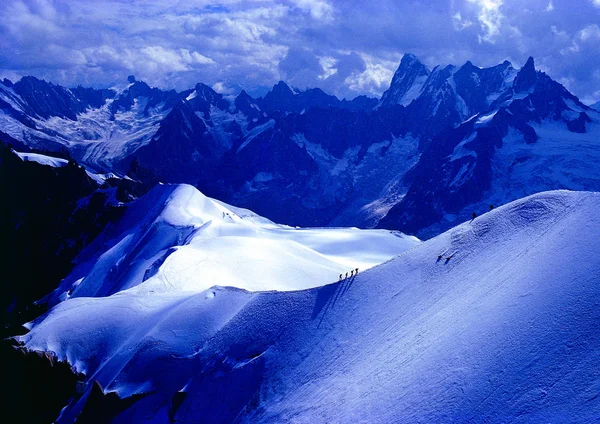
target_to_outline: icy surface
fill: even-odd
[[[340,273],[345,273],[357,268],[364,270],[387,260],[420,243],[416,238],[384,230],[363,230],[343,228],[326,228],[300,229],[275,224],[246,210],[232,207],[204,196],[197,189],[187,185],[159,185],[132,206],[118,226],[108,228],[78,258],[78,265],[53,296],[54,301],[68,297],[107,296],[129,289],[138,294],[161,293],[178,291],[201,292],[215,285],[230,286],[252,291],[305,289],[338,281]]]
[[[35,162],[40,164],[58,168],[66,166],[68,163],[67,159],[58,158],[36,153],[21,153],[15,151],[15,154],[25,162]]]
[[[539,194],[505,205],[417,246],[391,261],[339,283],[302,291],[252,292],[229,288],[186,291],[151,278],[139,286],[107,297],[70,299],[57,306],[22,339],[31,348],[53,351],[87,373],[89,381],[98,380],[107,391],[116,391],[122,396],[148,392],[146,397],[121,415],[121,420],[167,422],[171,412],[177,422],[211,421],[280,422],[594,422],[600,414],[600,376],[596,370],[600,355],[600,308],[600,263],[596,246],[600,235],[600,193],[558,191]],[[182,231],[194,215],[214,222],[204,230],[224,233],[227,223],[215,223],[223,210],[206,198],[184,201],[191,189],[182,186],[173,191],[188,208],[175,207],[160,214],[160,221]],[[236,211],[232,220],[260,224],[263,231],[286,232],[284,228]],[[179,408],[173,413],[173,396],[180,391],[187,393]],[[298,231],[297,242],[313,243],[311,232]],[[64,410],[63,419],[75,416],[80,405],[75,404]],[[201,230],[194,224],[192,241],[200,238]],[[333,252],[317,243],[324,256]],[[154,293],[143,287],[152,280]],[[138,250],[149,245],[140,242]],[[194,249],[193,242],[183,248]]]
[[[65,167],[68,163],[66,159],[54,157],[36,153],[23,153],[12,150],[22,160],[26,162],[35,162],[40,164],[57,168]],[[87,175],[98,184],[101,185],[105,183],[107,179],[112,178],[122,178],[112,173],[102,174],[96,173],[86,170]]]
[[[130,154],[150,141],[158,129],[161,122],[171,109],[163,109],[161,103],[156,107],[145,110],[148,100],[145,96],[135,99],[130,110],[122,111],[112,114],[110,110],[112,99],[107,100],[106,104],[99,108],[90,108],[78,115],[76,120],[55,116],[45,119],[32,116],[31,120],[35,125],[35,129],[24,124],[0,109],[0,128],[12,137],[24,141],[28,144],[44,146],[42,141],[46,140],[50,145],[58,143],[63,145],[84,162],[93,165],[99,169],[111,168],[114,163]],[[14,103],[20,99],[16,96],[10,103],[15,109],[19,110],[19,105]],[[0,99],[9,100],[4,93],[0,92]]]

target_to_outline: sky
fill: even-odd
[[[3,0],[0,10],[0,77],[15,81],[27,74],[68,86],[108,87],[124,83],[130,73],[154,86],[182,90],[203,82],[224,93],[268,87],[282,79],[296,88],[318,87],[340,97],[352,98],[360,94],[379,96],[387,88],[403,54],[414,53],[429,67],[441,64],[461,65],[468,60],[479,66],[492,66],[508,59],[518,68],[532,55],[537,66],[588,103],[600,100],[600,0],[293,0],[277,1],[255,0],[225,0],[219,2],[200,0]]]

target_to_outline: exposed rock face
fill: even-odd
[[[125,174],[145,182],[190,183],[207,194],[239,206],[250,208],[276,221],[292,225],[373,227],[391,210],[381,225],[418,232],[460,212],[473,202],[483,201],[495,181],[506,186],[506,178],[491,173],[503,139],[516,130],[528,146],[537,143],[545,129],[559,123],[570,134],[588,134],[600,119],[599,115],[546,75],[536,70],[532,58],[518,71],[508,62],[482,69],[468,62],[461,66],[438,66],[430,70],[412,54],[405,54],[389,87],[380,101],[362,96],[349,101],[326,94],[320,89],[297,90],[280,81],[263,98],[253,98],[243,91],[235,98],[226,97],[202,83],[181,93],[153,88],[131,76],[127,88],[117,93],[83,88],[67,89],[34,79],[0,83],[0,112],[17,147],[29,146],[56,151],[67,150],[79,162],[101,170]],[[571,179],[556,176],[564,170],[557,159],[536,189],[546,190],[558,187],[595,189],[596,177]],[[432,211],[431,217],[416,213],[414,222],[396,211],[407,208],[408,203]],[[435,193],[450,198],[441,202],[425,199]],[[51,100],[36,105],[38,91]],[[500,203],[517,198],[492,194]],[[522,173],[518,185],[523,186],[528,174]],[[441,227],[430,232],[448,228],[449,220]],[[481,127],[498,128],[498,134]]]
[[[482,113],[435,137],[415,168],[411,170],[412,184],[403,200],[393,207],[379,224],[380,228],[398,228],[426,239],[451,226],[456,218],[466,220],[473,211],[481,211],[486,205],[504,203],[522,196],[553,188],[600,190],[600,176],[590,160],[591,148],[597,137],[587,133],[587,126],[594,121],[590,117],[594,112],[546,74],[536,71],[530,58],[514,79],[513,83],[489,105],[487,113]],[[498,75],[506,74],[509,67],[505,65],[498,70]]]
[[[61,410],[73,397],[77,396],[77,387],[79,382],[83,381],[83,376],[75,373],[67,362],[57,361],[55,356],[47,352],[28,351],[11,340],[2,340],[0,344],[0,372],[3,376],[0,380],[0,418],[3,422],[40,423],[47,423],[54,422],[60,414]]]
[[[531,56],[526,63],[516,76],[513,86],[514,91],[517,93],[527,91],[531,89],[537,80],[537,73],[535,69],[534,63],[534,59]]]
[[[43,311],[43,305],[32,304],[47,294],[72,270],[72,261],[82,248],[90,242],[107,224],[120,216],[124,208],[113,205],[109,200],[118,193],[124,200],[127,196],[127,187],[102,190],[86,173],[84,169],[71,160],[65,167],[57,168],[32,162],[24,162],[5,145],[0,144],[0,181],[11,182],[6,184],[0,184],[0,196],[3,200],[3,206],[0,210],[0,231],[3,247],[0,257],[0,310],[1,324],[0,335],[4,337],[21,332],[20,325],[34,318]]]
[[[407,106],[420,95],[424,84],[431,73],[427,67],[421,63],[415,55],[411,54],[405,54],[402,59],[400,64],[394,75],[389,88],[382,96],[379,105],[384,106],[402,105]]]

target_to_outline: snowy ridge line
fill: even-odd
[[[93,296],[97,293],[114,293],[125,289],[156,290],[163,291],[175,281],[177,290],[202,291],[213,286],[234,286],[252,291],[289,290],[318,286],[336,281],[339,274],[358,267],[364,270],[392,257],[419,243],[418,239],[382,230],[335,229],[321,228],[301,229],[275,224],[249,211],[232,207],[204,196],[191,186],[177,186],[161,185],[133,204],[121,222],[106,231],[77,258],[78,265],[52,296],[51,304],[71,296]],[[270,276],[266,285],[262,281],[265,276]]]
[[[121,418],[135,421],[140,413],[158,420],[169,410],[173,394],[183,390],[188,394],[175,415],[180,422],[196,422],[199,417],[254,422],[301,420],[392,422],[444,421],[465,422],[474,417],[489,421],[554,422],[552,416],[585,423],[600,412],[600,403],[588,404],[594,390],[584,388],[573,394],[572,386],[578,381],[600,382],[593,368],[580,366],[600,359],[600,351],[588,348],[600,340],[593,324],[600,316],[595,304],[600,301],[600,262],[595,249],[600,232],[600,193],[556,191],[537,194],[499,207],[423,243],[400,256],[349,280],[304,290],[249,293],[239,289],[214,287],[197,293],[176,291],[152,296],[150,291],[129,290],[104,298],[72,298],[58,305],[22,339],[30,349],[51,350],[98,378],[106,391],[115,391],[124,397],[143,392],[153,407],[127,410]],[[139,329],[141,324],[153,329],[133,341],[128,328]],[[440,252],[457,252],[447,265],[435,261]],[[547,394],[542,404],[526,395],[543,390]],[[160,376],[168,371],[168,383]]]

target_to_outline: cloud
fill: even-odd
[[[367,93],[372,94],[378,94],[382,92],[380,83],[375,83],[375,78],[368,78],[368,65],[364,58],[355,52],[329,51],[327,55],[322,55],[316,50],[304,48],[291,48],[279,63],[280,77],[294,87],[302,89],[319,87],[330,93],[343,97],[354,97],[359,94]],[[389,85],[391,77],[384,82]],[[390,69],[385,69],[386,74],[390,74]],[[379,89],[373,90],[373,86]],[[367,83],[368,79],[372,83]]]
[[[173,50],[165,48],[161,46],[148,46],[141,49],[141,51],[146,57],[145,65],[154,71],[167,72],[189,71],[191,66],[196,64],[203,65],[211,65],[216,63],[213,60],[195,51],[191,52],[186,49]]]
[[[463,18],[460,12],[456,12],[452,17],[454,28],[459,31],[466,29],[473,25],[473,22],[467,19],[463,19]]]
[[[327,1],[323,0],[292,0],[292,3],[296,5],[299,8],[305,11],[308,11],[312,17],[319,20],[330,21],[333,19],[333,8]]]
[[[351,97],[361,94],[379,95],[386,89],[403,53],[414,53],[429,66],[445,63],[462,64],[469,59],[480,66],[491,66],[508,59],[521,65],[530,55],[556,79],[568,78],[575,94],[590,97],[600,90],[600,81],[592,75],[600,66],[600,53],[597,48],[600,14],[600,0],[582,1],[575,9],[570,0],[530,0],[523,2],[504,0],[379,0],[375,2],[358,2],[323,0],[178,0],[77,0],[4,0],[0,9],[0,76],[34,75],[68,86],[76,85],[111,86],[122,82],[132,73],[152,85],[168,88],[186,89],[200,82],[226,90],[236,87],[250,90],[272,85],[281,79],[300,88],[317,87],[339,96]]]
[[[328,56],[324,56],[319,58],[319,64],[323,70],[323,74],[318,77],[321,79],[326,79],[331,76],[336,74],[338,70],[336,67],[337,61],[334,57]]]
[[[593,24],[585,27],[579,33],[579,38],[583,41],[591,41],[600,39],[600,28],[597,24]]]
[[[378,63],[374,63],[369,61],[370,62],[366,62],[366,69],[361,73],[350,75],[345,81],[348,85],[350,90],[360,93],[360,92],[375,95],[382,92],[386,88],[388,87],[392,77],[393,77],[393,71],[382,64]]]
[[[475,4],[479,8],[478,19],[485,34],[479,36],[479,41],[484,42],[493,43],[500,33],[502,22],[504,16],[500,10],[503,4],[503,0],[468,0],[469,3]]]

